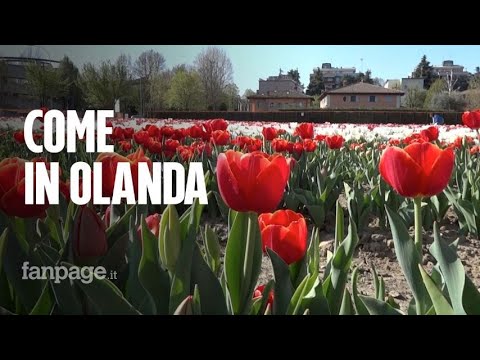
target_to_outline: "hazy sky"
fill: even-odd
[[[464,65],[467,71],[473,72],[476,66],[480,66],[480,45],[451,45],[447,46],[437,45],[424,46],[420,45],[339,45],[217,45],[225,49],[233,64],[234,80],[242,95],[246,88],[258,90],[258,79],[278,74],[280,68],[285,72],[292,68],[298,68],[301,76],[300,80],[307,86],[311,70],[325,62],[331,62],[333,66],[350,67],[354,66],[358,71],[371,69],[373,77],[379,77],[385,80],[406,77],[410,74],[418,63],[422,55],[426,54],[429,61],[434,65],[440,64],[444,60],[453,60],[457,64]],[[35,50],[54,60],[59,60],[65,55],[69,56],[79,67],[88,62],[98,63],[106,59],[114,59],[122,53],[129,54],[134,59],[144,50],[154,49],[164,55],[168,67],[183,63],[192,64],[196,56],[206,45],[39,45]],[[24,45],[0,45],[0,56],[18,56],[28,47]]]

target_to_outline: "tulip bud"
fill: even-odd
[[[161,217],[159,233],[159,254],[162,264],[172,273],[174,273],[176,261],[177,261],[181,248],[180,225],[178,214],[174,205],[169,205],[164,211]]]
[[[94,210],[86,206],[84,206],[79,209],[74,223],[73,246],[75,256],[81,261],[85,260],[89,258],[94,258],[102,256],[106,254],[108,249],[106,234],[106,228],[104,223]]]
[[[193,301],[193,297],[190,295],[182,301],[175,311],[173,315],[193,315],[193,304],[192,306]]]

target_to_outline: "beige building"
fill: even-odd
[[[320,108],[339,109],[383,109],[400,108],[402,95],[404,95],[403,91],[392,89],[388,89],[384,87],[361,82],[333,90],[324,92],[320,96]]]

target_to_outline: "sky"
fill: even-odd
[[[384,79],[398,79],[409,76],[425,53],[432,65],[441,65],[443,60],[452,60],[457,64],[465,66],[467,71],[474,72],[476,66],[480,66],[480,45],[330,45],[215,45],[224,49],[232,62],[234,81],[242,94],[247,89],[258,90],[258,79],[278,74],[281,68],[285,73],[289,70],[299,68],[300,80],[307,87],[309,80],[309,74],[324,62],[330,62],[335,67],[356,67],[357,71],[372,70],[372,76]],[[53,60],[60,60],[65,54],[80,68],[87,62],[98,64],[107,59],[114,59],[123,53],[130,55],[133,60],[144,51],[152,49],[161,53],[165,57],[167,68],[183,63],[192,64],[198,53],[209,45],[35,45],[31,50]],[[29,46],[23,45],[0,45],[0,56],[18,56]]]

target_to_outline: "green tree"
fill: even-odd
[[[254,90],[250,89],[246,89],[243,95],[243,98],[247,98],[247,97],[255,95],[257,93]]]
[[[138,79],[137,84],[136,93],[134,94],[135,98],[135,103],[137,103],[141,112],[145,115],[147,113],[154,107],[151,91],[152,80],[158,78],[159,76],[165,68],[165,59],[163,55],[153,50],[149,50],[141,53],[134,63],[132,68],[134,77]]]
[[[480,89],[480,74],[475,74],[470,80],[469,82],[468,89]]]
[[[318,95],[325,91],[325,87],[322,73],[320,68],[318,66],[317,68],[313,70],[313,76],[311,76],[309,84],[306,90],[306,94],[311,96]]]
[[[237,110],[240,99],[239,90],[237,86],[233,83],[227,85],[224,91],[223,96],[223,101],[226,105],[227,106],[227,110],[232,111]]]
[[[33,62],[33,61],[26,65],[26,77],[27,83],[32,93],[39,101],[39,106],[45,106],[50,107],[52,106],[52,102],[55,98],[63,96],[67,84],[60,78],[60,72],[49,64]]]
[[[303,86],[301,82],[300,81],[300,75],[298,69],[297,67],[297,69],[293,69],[289,70],[287,74],[295,81],[298,85]]]
[[[423,55],[420,62],[415,69],[414,74],[413,72],[413,77],[418,78],[423,78],[424,80],[424,88],[428,90],[433,83],[438,77],[438,75],[433,72],[433,68],[430,64],[430,63],[427,59],[426,55]]]
[[[60,78],[64,87],[62,90],[64,107],[66,109],[81,109],[84,103],[83,99],[83,95],[81,89],[79,85],[79,70],[71,60],[66,56],[65,56],[60,63],[58,70]]]
[[[83,70],[80,83],[83,91],[85,95],[85,99],[88,106],[96,108],[113,109],[116,99],[120,100],[121,107],[127,110],[133,96],[131,83],[132,77],[129,58],[122,54],[113,64],[111,61],[103,61],[98,68],[90,63],[85,64]]]
[[[412,88],[414,89],[408,89],[405,95],[404,102],[404,106],[408,108],[415,109],[422,109],[425,103],[426,95],[427,91],[420,89]]]
[[[195,58],[195,67],[200,77],[206,106],[214,110],[218,109],[221,102],[222,95],[227,85],[233,83],[233,69],[232,64],[226,52],[222,49],[218,47],[209,47],[203,51]]]
[[[371,77],[371,70],[368,70],[364,73],[360,72],[358,77],[356,79],[355,83],[362,82],[370,84],[373,84],[374,82],[374,81]]]
[[[341,80],[341,86],[346,86],[354,84],[358,82],[359,82],[358,77],[352,75],[346,74],[348,75],[344,75]]]
[[[201,108],[203,95],[202,92],[202,84],[200,76],[196,71],[192,70],[188,71],[178,71],[173,77],[167,95],[167,102],[169,107],[179,110],[196,110]]]
[[[434,106],[433,102],[432,102],[435,96],[442,93],[447,91],[447,84],[445,80],[440,78],[437,78],[432,84],[429,89],[426,93],[425,103],[424,104],[424,108],[434,110]]]

